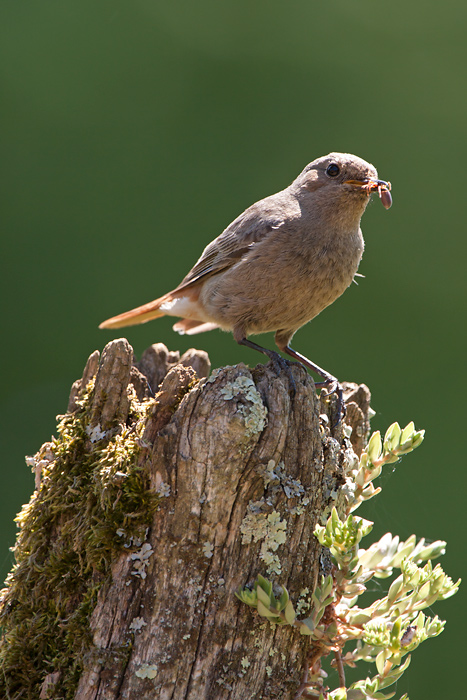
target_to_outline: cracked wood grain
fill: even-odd
[[[247,698],[292,698],[300,681],[310,642],[290,627],[272,627],[233,597],[236,589],[252,583],[259,572],[288,588],[296,605],[302,591],[313,591],[319,572],[321,550],[312,531],[343,481],[342,450],[350,447],[341,432],[331,436],[326,417],[320,421],[321,406],[315,394],[313,382],[299,365],[292,368],[298,390],[292,401],[287,378],[262,365],[252,371],[242,364],[217,371],[211,379],[194,386],[165,425],[152,426],[158,415],[149,418],[145,434],[150,437],[149,467],[152,487],[165,492],[147,538],[154,552],[145,581],[132,581],[123,559],[113,572],[113,584],[100,599],[92,619],[95,647],[106,652],[121,646],[133,618],[144,622],[132,641],[131,655],[125,664],[116,664],[114,676],[95,667],[83,674],[76,697],[80,700],[153,699],[169,700]],[[287,542],[270,555],[276,554],[281,569],[267,573],[267,562],[261,557],[264,540],[244,542],[242,526],[248,513],[267,516],[275,511],[286,522]],[[113,620],[114,637],[102,638],[106,620]],[[116,607],[117,599],[127,614],[125,626]],[[364,415],[352,410],[360,426]],[[355,399],[355,385],[348,393]]]
[[[236,598],[235,590],[252,584],[259,573],[288,589],[293,603],[305,614],[326,558],[312,531],[338,500],[350,454],[358,451],[368,426],[369,393],[366,387],[347,384],[348,420],[353,428],[353,448],[341,426],[331,430],[336,397],[317,398],[313,380],[298,363],[290,365],[297,389],[292,399],[287,375],[263,364],[251,369],[242,364],[217,370],[206,380],[210,368],[206,352],[191,350],[181,357],[161,344],[152,345],[135,364],[132,348],[124,338],[108,344],[100,357],[96,350],[89,359],[81,379],[73,384],[68,411],[74,411],[89,382],[94,379],[91,425],[111,434],[121,425],[131,426],[130,397],[146,404],[146,415],[138,462],[160,500],[140,552],[145,566],[135,571],[135,548],[120,553],[112,563],[110,576],[102,586],[89,621],[89,639],[75,696],[76,700],[219,700],[293,698],[299,686],[310,649],[308,639],[289,626],[272,626]],[[50,668],[43,686],[44,697],[53,697],[54,672]]]

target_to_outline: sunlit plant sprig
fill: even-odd
[[[444,572],[440,565],[432,566],[432,559],[444,554],[446,543],[440,540],[427,545],[423,538],[417,542],[414,534],[403,543],[389,532],[367,549],[360,548],[361,539],[371,532],[374,523],[352,514],[359,505],[381,491],[372,484],[385,464],[393,464],[422,443],[425,431],[416,431],[412,421],[402,431],[397,422],[390,426],[382,440],[379,430],[373,434],[355,469],[348,477],[346,503],[342,519],[334,507],[326,525],[315,527],[315,534],[322,546],[328,548],[333,562],[332,574],[322,578],[312,595],[310,613],[306,618],[299,619],[287,590],[279,586],[274,593],[272,582],[259,575],[252,590],[246,588],[237,591],[237,597],[272,623],[280,625],[293,625],[301,634],[309,636],[313,643],[302,683],[295,697],[313,697],[322,700],[382,700],[393,697],[394,692],[381,692],[399,679],[410,664],[410,653],[428,638],[438,636],[443,630],[446,621],[426,616],[422,611],[439,600],[445,600],[457,592],[461,580],[455,583]],[[367,590],[367,582],[374,577],[380,579],[391,577],[396,569],[401,572],[390,584],[386,595],[364,608],[358,606],[359,597]],[[346,686],[344,666],[355,667],[358,661],[373,662],[376,666],[376,674]],[[340,686],[332,690],[324,684],[326,675],[321,666],[321,659],[333,651]],[[344,654],[344,646],[353,645]],[[408,700],[405,694],[400,700]]]
[[[355,510],[362,502],[370,499],[381,491],[381,487],[375,488],[372,482],[380,475],[384,465],[391,464],[398,462],[402,456],[412,451],[423,442],[425,431],[421,430],[417,431],[412,421],[402,430],[396,421],[387,430],[383,440],[379,431],[374,432],[360,458],[357,469],[351,472],[348,477],[351,494],[347,496],[348,501],[347,514]]]

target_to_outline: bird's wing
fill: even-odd
[[[198,261],[173,292],[186,289],[196,283],[201,279],[211,276],[231,267],[243,257],[254,246],[283,225],[283,221],[277,212],[267,212],[261,217],[255,204],[241,215],[219,236],[206,247]]]

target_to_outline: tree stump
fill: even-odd
[[[333,427],[336,404],[334,395],[317,397],[313,381],[300,364],[290,365],[297,389],[292,397],[289,377],[264,364],[250,370],[244,363],[214,371],[208,379],[209,361],[205,352],[190,350],[181,358],[161,344],[152,345],[135,364],[131,346],[123,338],[90,355],[81,380],[73,385],[67,415],[60,417],[58,437],[43,445],[35,457],[27,460],[36,472],[36,491],[18,517],[20,531],[15,550],[17,563],[2,592],[0,697],[10,698],[75,698],[79,700],[147,700],[293,699],[301,683],[310,651],[310,640],[288,625],[272,625],[237,599],[234,592],[253,583],[259,573],[273,582],[276,591],[286,585],[296,610],[306,616],[319,574],[329,573],[329,558],[312,533],[316,524],[322,522],[342,497],[342,489],[368,434],[369,393],[365,386],[345,385],[348,425]]]

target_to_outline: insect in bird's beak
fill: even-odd
[[[364,180],[346,180],[344,184],[352,185],[361,188],[369,195],[374,191],[377,191],[380,199],[383,205],[388,210],[392,204],[392,198],[390,193],[391,187],[391,182],[369,178]]]

